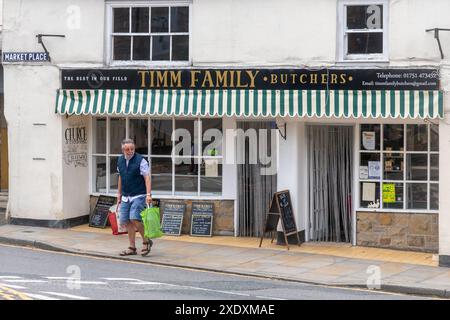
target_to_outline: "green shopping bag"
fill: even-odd
[[[140,214],[142,218],[144,226],[144,236],[147,238],[151,239],[158,238],[162,236],[163,236],[163,232],[161,231],[160,220],[160,215],[159,208],[157,207],[152,207],[154,206],[148,207],[147,205],[147,208],[143,210]]]

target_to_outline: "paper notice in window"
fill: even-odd
[[[375,150],[375,132],[371,131],[371,132],[364,131],[363,133],[362,131],[362,141],[363,147],[367,150]]]
[[[392,184],[383,184],[382,190],[383,198],[383,203],[394,203],[395,201],[395,184],[391,183]]]
[[[214,159],[205,159],[205,176],[208,177],[218,177],[218,160]]]
[[[379,179],[381,174],[380,161],[368,161],[368,178],[371,179]]]
[[[362,190],[362,201],[367,201],[374,202],[375,200],[375,194],[376,184],[374,183],[363,183]]]
[[[369,178],[368,171],[368,166],[360,166],[360,168],[359,175],[360,179],[367,179]]]

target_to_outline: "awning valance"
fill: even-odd
[[[62,89],[57,92],[56,112],[60,114],[95,115],[158,115],[195,116],[256,116],[272,117],[279,116],[302,117],[369,118],[443,118],[443,93],[439,91],[427,91],[413,90],[409,91],[385,90],[66,90]]]

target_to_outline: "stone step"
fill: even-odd
[[[5,217],[5,213],[0,212],[0,225],[6,224],[7,222]]]

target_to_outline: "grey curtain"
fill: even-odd
[[[342,126],[308,126],[308,171],[310,232],[310,240],[318,241],[351,242],[352,220],[351,196],[352,190],[352,178],[353,128]]]
[[[254,146],[253,151],[250,147],[248,138],[246,139],[245,144],[241,145],[241,149],[236,152],[242,152],[245,158],[245,164],[238,164],[238,213],[239,217],[238,222],[238,230],[239,236],[246,237],[261,237],[266,212],[268,212],[271,199],[276,190],[277,178],[276,174],[272,175],[264,174],[266,166],[261,164],[259,155],[256,164],[250,164],[250,159],[256,155],[250,155],[250,151],[259,153],[259,147]],[[246,131],[249,129],[255,129],[257,133],[261,129],[267,129],[267,154],[270,155],[277,150],[271,144],[271,134],[270,130],[272,127],[270,122],[237,122],[237,128]],[[259,142],[259,134],[257,134],[258,140]]]

